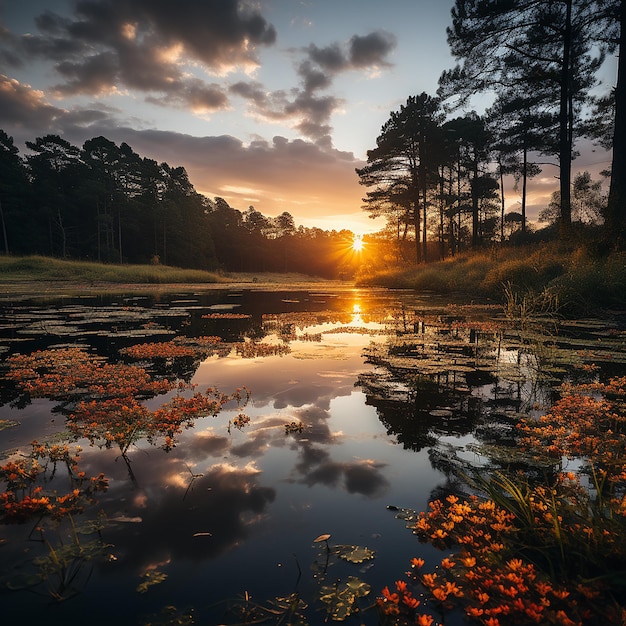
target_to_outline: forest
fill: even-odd
[[[325,231],[315,228],[296,227],[292,214],[284,212],[273,218],[266,217],[251,206],[244,211],[233,208],[222,198],[210,199],[196,192],[183,166],[175,167],[140,156],[125,142],[119,146],[103,137],[90,138],[80,149],[57,135],[46,135],[26,144],[32,154],[22,158],[11,137],[0,130],[0,191],[3,252],[16,255],[34,254],[111,263],[158,263],[187,268],[233,271],[301,272],[330,278],[354,272],[353,260],[349,252],[353,238],[350,231]]]

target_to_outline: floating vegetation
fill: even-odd
[[[149,570],[141,575],[142,581],[137,587],[136,590],[139,593],[144,593],[148,591],[148,589],[154,586],[163,582],[168,578],[167,574],[158,570],[154,569],[155,570]]]
[[[381,334],[386,334],[386,331],[379,329],[373,329],[361,326],[340,326],[335,328],[326,330],[323,331],[323,334],[340,334],[344,333],[353,334],[372,335]]]
[[[227,320],[246,319],[250,319],[252,316],[248,314],[234,313],[209,313],[202,315],[202,319],[220,319]]]
[[[10,420],[0,419],[0,431],[18,426],[19,426],[20,422],[14,420]]]
[[[151,397],[176,389],[181,393],[191,388],[182,381],[176,385],[165,379],[156,381],[143,368],[120,364],[113,364],[80,348],[65,348],[56,350],[37,351],[30,355],[14,355],[8,359],[9,367],[7,378],[15,381],[19,388],[34,397],[44,397],[71,403],[71,410],[67,417],[67,428],[78,437],[87,438],[91,444],[109,447],[115,442],[124,456],[130,446],[141,437],[145,437],[151,442],[157,437],[164,437],[163,449],[170,450],[175,444],[175,436],[192,425],[197,417],[217,415],[224,405],[234,400],[239,404],[247,403],[249,395],[246,389],[239,389],[229,396],[211,388],[188,397],[179,394],[158,409],[151,411],[142,403],[142,399]]]
[[[187,338],[177,338],[168,342],[158,342],[137,344],[132,346],[120,349],[120,354],[136,360],[151,359],[202,358],[204,358],[215,351],[221,342],[221,338],[216,336],[209,337]]]
[[[301,422],[291,421],[293,422],[287,423],[284,426],[286,435],[298,433],[302,433],[304,429],[304,424]]]
[[[349,562],[359,564],[372,559],[375,557],[375,552],[369,548],[352,545],[335,545],[332,550],[339,558]]]
[[[278,355],[281,356],[290,353],[291,349],[288,345],[280,344],[271,344],[262,342],[248,341],[247,341],[234,344],[235,353],[243,358],[252,358],[274,356]]]
[[[320,592],[320,601],[327,606],[327,615],[334,621],[343,621],[353,614],[359,611],[358,599],[368,596],[371,591],[370,585],[355,577],[351,576],[344,582],[338,582],[333,585],[323,585]]]
[[[164,342],[137,344],[136,345],[120,349],[120,354],[137,360],[148,359],[165,359],[195,357],[195,351],[190,347],[179,345],[172,341],[168,342]]]
[[[236,429],[241,430],[250,422],[250,417],[242,413],[236,416],[236,417],[232,419],[232,424]]]
[[[59,445],[41,444],[35,441],[31,445],[31,450],[28,455],[16,454],[0,467],[0,481],[5,482],[5,490],[0,495],[0,521],[11,523],[20,523],[30,519],[39,519],[46,517],[57,520],[82,512],[86,503],[93,501],[97,492],[106,491],[108,487],[108,482],[102,473],[92,477],[87,477],[84,471],[80,471],[78,467],[80,447],[72,451],[67,444]],[[65,466],[69,481],[69,490],[64,493],[52,487],[52,482],[56,475],[57,463]]]

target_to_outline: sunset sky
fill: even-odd
[[[129,0],[0,0],[0,125],[24,153],[23,142],[52,132],[79,146],[88,138],[103,135],[116,143],[127,142],[138,154],[186,168],[196,190],[210,197],[222,197],[242,212],[251,205],[269,217],[288,210],[299,225],[333,229],[348,228],[358,233],[377,231],[384,222],[371,220],[361,208],[366,189],[360,186],[354,168],[362,166],[390,112],[405,102],[408,96],[424,91],[435,96],[439,74],[454,65],[445,39],[453,0]],[[556,169],[547,167],[542,176],[532,181],[530,217],[547,202],[556,184]],[[579,166],[596,173],[610,164],[606,153],[584,149]],[[519,196],[509,189],[508,207],[515,210]]]

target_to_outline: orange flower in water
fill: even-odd
[[[385,599],[390,602],[396,604],[399,602],[399,595],[396,593],[391,594],[388,587],[386,586],[382,589],[382,594]]]
[[[397,580],[395,584],[398,591],[405,593],[407,590],[407,583],[404,581]]]
[[[424,563],[425,563],[423,559],[421,558],[412,558],[411,563],[412,567],[419,569],[419,568],[423,567]]]
[[[444,602],[447,598],[449,594],[447,593],[445,589],[441,587],[436,587],[438,588],[433,588],[431,591],[433,596],[438,600],[442,602]]]
[[[461,562],[465,567],[472,568],[476,565],[476,561],[475,557],[468,556],[468,557],[463,558],[460,560]]]
[[[442,567],[446,569],[450,569],[454,567],[456,564],[455,562],[448,558],[444,558],[441,562]]]
[[[413,609],[417,608],[419,606],[420,602],[420,601],[410,595],[405,595],[403,598],[403,602],[408,608]]]
[[[563,610],[557,611],[556,617],[559,625],[566,626],[580,626],[580,623],[575,622],[569,618]]]
[[[419,626],[430,626],[433,624],[434,620],[430,615],[423,614],[418,616],[417,615],[416,624]]]

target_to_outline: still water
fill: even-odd
[[[1,380],[0,462],[28,452],[30,441],[80,444],[80,469],[91,477],[103,472],[110,485],[83,513],[55,524],[32,519],[23,524],[0,524],[1,623],[110,624],[187,623],[228,624],[284,619],[285,597],[301,601],[299,611],[312,625],[326,622],[330,605],[319,598],[352,580],[369,586],[347,623],[378,624],[376,610],[368,610],[383,587],[403,577],[412,557],[422,557],[432,568],[443,554],[419,543],[396,513],[401,508],[424,510],[429,500],[454,487],[444,461],[454,456],[480,464],[475,429],[486,429],[485,411],[509,415],[536,410],[549,399],[551,385],[536,385],[530,357],[520,358],[519,348],[481,343],[480,333],[493,334],[485,324],[500,311],[493,306],[452,315],[459,323],[442,335],[440,321],[451,317],[450,307],[414,293],[343,289],[325,292],[214,289],[189,293],[69,297],[48,301],[36,299],[2,303],[0,350],[5,366],[12,354],[77,345],[115,364],[125,349],[140,343],[209,336],[221,338],[221,349],[200,359],[163,358],[138,362],[153,376],[186,381],[202,392],[209,386],[227,394],[245,386],[251,397],[244,408],[227,403],[217,416],[199,417],[176,437],[174,446],[165,451],[161,442],[137,437],[123,456],[115,445],[107,449],[71,435],[65,422],[73,404],[47,398],[30,398],[8,380]],[[417,351],[423,359],[411,389],[394,374],[414,367]],[[67,477],[60,468],[44,487],[67,492]],[[397,350],[395,362],[383,357],[403,334],[416,339]],[[144,400],[153,410],[173,396],[173,392]],[[266,346],[249,352],[236,349],[240,344]],[[426,343],[438,352],[424,357]],[[418,379],[429,384],[418,391]],[[437,340],[428,333],[437,326]],[[238,421],[242,410],[249,420]]]

